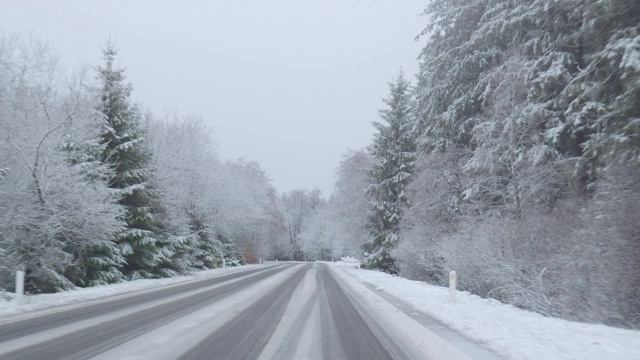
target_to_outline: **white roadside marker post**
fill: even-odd
[[[357,265],[357,269],[361,269],[361,262],[358,262]]]
[[[15,295],[16,293],[15,300],[16,304],[20,304],[22,302],[24,293],[24,277],[25,273],[22,271],[16,271],[16,282]]]
[[[223,258],[223,260],[222,267],[225,268],[226,268],[226,259]]]
[[[259,263],[261,266],[262,262],[262,260],[260,257],[259,259]]]
[[[456,302],[456,295],[457,279],[457,275],[455,271],[451,271],[449,277],[450,282],[449,287],[450,298],[450,302]]]

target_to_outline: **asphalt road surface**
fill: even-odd
[[[222,359],[416,359],[416,353],[407,351],[406,346],[398,343],[394,330],[378,322],[362,303],[354,300],[353,292],[326,264],[282,264],[273,266],[235,272],[209,278],[74,306],[42,315],[24,316],[0,322],[0,359],[10,360],[17,359],[43,360],[62,359]]]

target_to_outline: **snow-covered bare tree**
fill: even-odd
[[[349,256],[362,259],[362,251],[361,247],[368,239],[368,231],[369,221],[368,214],[370,210],[370,200],[365,191],[370,183],[367,173],[372,167],[372,156],[365,150],[349,150],[344,154],[337,171],[337,176],[332,197],[329,202],[329,206],[333,209],[333,225],[338,233],[337,242],[339,256]]]
[[[224,244],[220,242],[218,218],[220,209],[219,202],[219,187],[216,183],[222,164],[217,156],[215,143],[212,135],[201,117],[196,115],[182,116],[175,114],[167,114],[167,118],[162,121],[153,120],[149,122],[149,138],[153,148],[155,170],[152,180],[162,195],[163,210],[159,217],[163,226],[163,236],[168,237],[167,258],[167,268],[180,273],[221,266],[225,255]],[[233,263],[233,259],[229,258],[228,263]]]
[[[362,258],[361,245],[368,240],[368,232],[370,203],[365,191],[370,182],[367,172],[371,169],[372,156],[364,150],[355,151],[349,149],[344,155],[337,170],[333,193],[330,199],[322,204],[313,211],[306,214],[303,220],[302,229],[299,237],[302,250],[307,258],[324,260],[337,259],[344,257]]]
[[[282,195],[281,201],[287,229],[287,237],[289,242],[287,258],[289,258],[297,261],[304,260],[304,255],[300,241],[300,237],[305,223],[312,215],[324,202],[320,190],[316,188],[310,191],[306,190],[294,190]]]
[[[401,221],[401,225],[403,232],[403,240],[394,253],[397,258],[403,276],[436,284],[444,284],[449,279],[445,272],[445,260],[439,252],[438,248],[443,236],[455,231],[465,211],[464,194],[469,179],[464,172],[461,165],[468,159],[468,151],[461,148],[450,147],[448,152],[435,151],[429,154],[420,154],[417,159],[414,178],[406,189],[412,202],[412,206],[406,211]]]
[[[313,212],[308,215],[303,224],[299,239],[300,247],[304,255],[305,259],[328,261],[339,255],[339,249],[336,249],[339,236],[336,225],[334,209],[328,202],[321,205]]]
[[[257,262],[259,258],[266,258],[274,255],[281,250],[285,232],[283,215],[279,210],[276,192],[266,173],[258,163],[242,159],[234,161],[228,161],[225,165],[219,182],[222,186],[220,209],[221,221],[227,234],[234,239],[237,248],[248,262]]]

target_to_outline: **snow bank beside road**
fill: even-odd
[[[484,346],[507,359],[545,359],[572,360],[577,359],[592,360],[603,360],[640,359],[640,331],[627,330],[600,325],[578,323],[547,317],[510,306],[494,300],[483,299],[465,292],[458,292],[457,303],[450,303],[448,289],[406,279],[375,271],[359,270],[353,266],[335,266],[335,270],[344,272],[363,282],[369,283],[377,289],[400,299],[418,311],[425,313],[466,337]]]
[[[252,269],[262,265],[246,265],[237,267],[221,268],[197,272],[190,275],[159,279],[146,279],[86,288],[82,288],[51,294],[42,294],[29,296],[25,296],[22,304],[16,305],[12,300],[14,295],[10,293],[2,293],[0,297],[0,319],[11,316],[54,307],[78,303],[86,301],[99,299],[115,295],[160,287],[231,272]]]

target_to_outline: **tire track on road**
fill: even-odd
[[[213,333],[199,344],[180,357],[181,360],[218,359],[232,360],[257,359],[272,335],[281,318],[294,291],[312,265],[305,265],[287,280],[275,288],[232,320]]]
[[[325,265],[321,269],[318,273],[318,283],[320,288],[324,290],[329,309],[337,334],[336,334],[345,359],[356,360],[393,360],[393,358],[374,333],[370,327],[333,277]],[[335,352],[336,349],[325,349],[323,346],[323,352]]]
[[[50,340],[37,345],[2,355],[2,360],[28,359],[32,360],[67,359],[86,359],[123,343],[152,329],[156,328],[196,310],[200,309],[249,287],[287,268],[287,265],[263,271],[246,279],[203,292],[186,298],[169,302],[141,311],[130,317],[116,319],[73,333]],[[225,280],[229,280],[228,276]]]

